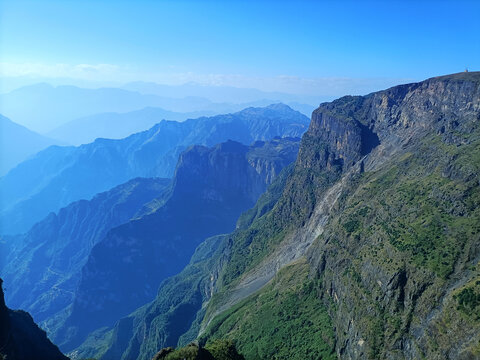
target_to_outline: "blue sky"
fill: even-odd
[[[403,80],[418,80],[437,75],[461,71],[465,69],[480,70],[480,1],[440,1],[171,1],[138,0],[134,1],[48,1],[0,0],[0,35],[1,73],[3,77],[23,75],[110,81],[150,80],[167,83],[194,82],[260,88],[271,90],[312,93],[323,86],[330,87],[330,92],[342,91],[349,81],[375,86]]]

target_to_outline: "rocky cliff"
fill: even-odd
[[[478,341],[480,337],[478,319],[480,238],[479,190],[480,144],[480,73],[461,73],[400,86],[362,97],[346,97],[322,105],[313,113],[310,128],[303,138],[295,169],[275,207],[254,227],[233,236],[231,255],[220,280],[219,291],[210,302],[203,322],[205,338],[222,336],[243,337],[246,329],[240,326],[241,317],[234,306],[275,277],[278,269],[304,256],[308,259],[311,277],[316,281],[313,292],[322,300],[332,321],[337,357],[344,359],[367,358],[410,359],[425,358],[473,358],[479,354]],[[239,344],[240,350],[258,346],[265,333],[251,343]]]
[[[463,73],[428,80],[424,82],[397,87],[356,100],[343,101],[341,109],[337,108],[335,102],[315,112],[331,111],[336,115],[349,114],[349,118],[369,126],[378,136],[380,144],[365,157],[359,173],[352,176],[331,213],[328,225],[309,250],[308,258],[318,276],[322,278],[323,297],[333,302],[330,311],[336,331],[338,356],[345,359],[364,358],[412,359],[421,358],[473,358],[479,355],[478,342],[480,338],[477,300],[480,296],[479,280],[480,236],[478,205],[480,201],[478,172],[480,165],[480,73]]]
[[[448,358],[472,359],[479,356],[480,264],[480,180],[480,73],[462,73],[399,86],[362,97],[346,97],[322,105],[313,113],[310,128],[303,137],[295,167],[275,190],[275,196],[264,196],[240,220],[236,231],[222,238],[221,252],[210,255],[208,268],[175,283],[185,287],[182,292],[195,295],[178,305],[199,310],[186,319],[175,317],[177,327],[185,331],[179,339],[179,345],[199,335],[202,342],[218,338],[235,338],[239,350],[249,359],[275,357],[284,359],[325,358],[443,359]],[[125,337],[116,332],[111,336],[129,340],[129,349],[136,348],[131,357],[144,358],[146,344],[158,344],[154,339],[169,327],[162,324],[160,333],[136,330]],[[154,318],[166,322],[173,313],[157,306]],[[148,326],[140,314],[127,321]]]
[[[68,358],[61,353],[56,346],[51,343],[48,339],[45,332],[36,325],[30,315],[24,311],[18,310],[14,311],[7,308],[4,301],[3,280],[0,278],[0,358],[11,360],[28,360],[32,359],[49,360],[68,360]]]

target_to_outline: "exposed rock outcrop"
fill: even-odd
[[[274,209],[257,226],[232,236],[231,255],[219,285],[220,293],[214,296],[208,307],[203,322],[204,330],[217,313],[227,310],[259,289],[287,262],[277,260],[307,256],[314,276],[322,281],[318,291],[330,310],[337,341],[337,355],[343,359],[372,358],[404,359],[429,358],[472,358],[478,355],[478,320],[468,320],[468,314],[479,310],[471,299],[469,309],[461,304],[480,293],[478,265],[480,254],[479,203],[480,73],[463,73],[430,79],[420,83],[403,85],[361,97],[346,97],[322,105],[313,113],[310,128],[303,138],[295,169]]]
[[[205,241],[217,250],[199,252],[200,258],[161,286],[156,300],[120,321],[110,335],[105,360],[121,356],[146,360],[162,347],[190,341],[200,334],[202,340],[225,336],[242,339],[241,348],[248,349],[252,359],[258,358],[258,353],[274,355],[281,350],[285,358],[319,357],[322,352],[327,359],[473,359],[479,356],[480,322],[480,179],[480,73],[462,73],[399,86],[362,97],[346,97],[322,105],[313,113],[310,128],[303,138],[295,166],[279,184],[274,184],[253,208],[241,216],[234,233]],[[331,329],[322,329],[310,344],[305,342],[305,337],[295,337],[298,327],[312,327],[314,318],[321,324],[332,324]],[[282,331],[269,323],[272,317],[282,322]],[[245,319],[254,315],[255,330]],[[283,281],[290,284],[287,289],[275,287]],[[264,309],[275,309],[267,320]],[[280,333],[278,343],[270,343]],[[318,309],[308,309],[313,303]]]

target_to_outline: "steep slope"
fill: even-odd
[[[51,343],[48,339],[45,332],[38,327],[28,313],[20,310],[14,311],[7,308],[5,304],[2,284],[4,280],[0,279],[0,356],[2,359],[15,360],[28,360],[32,359],[47,360],[67,360],[68,358],[61,353],[56,346]]]
[[[207,333],[202,335],[202,339],[208,339],[208,343],[219,338],[233,338],[240,352],[248,359],[336,359],[334,329],[326,307],[315,288],[318,287],[318,279],[308,279],[309,267],[305,260],[301,259],[282,268],[268,284],[259,292],[250,296],[229,309],[211,323]]]
[[[51,145],[58,144],[59,142],[36,133],[20,125],[1,115],[0,116],[0,154],[2,154],[0,160],[0,176],[2,176],[10,170],[30,156]]]
[[[118,139],[126,137],[131,134],[147,130],[164,119],[176,121],[184,121],[190,119],[214,114],[206,111],[201,111],[185,113],[174,112],[158,108],[148,107],[143,109],[124,113],[111,112],[92,115],[73,120],[49,132],[48,135],[52,138],[61,140],[73,145],[86,144],[92,142],[97,138],[101,138]]]
[[[174,176],[171,196],[162,206],[152,213],[110,230],[105,237],[94,247],[82,272],[82,277],[72,306],[65,310],[65,315],[47,323],[47,327],[52,330],[52,337],[67,352],[80,344],[89,332],[103,326],[111,326],[117,320],[153,298],[162,280],[179,272],[187,263],[197,245],[207,237],[232,231],[241,212],[251,207],[283,168],[294,161],[298,150],[299,139],[287,138],[278,138],[268,142],[259,141],[249,147],[232,140],[213,147],[194,146],[182,153]]]
[[[90,358],[103,359],[151,359],[159,349],[177,346],[179,339],[189,328],[195,320],[197,312],[201,309],[203,303],[210,295],[211,274],[212,270],[221,266],[217,260],[222,258],[221,254],[225,247],[225,236],[219,235],[207,239],[200,244],[192,257],[188,266],[178,274],[169,278],[162,282],[155,300],[143,306],[128,316],[119,320],[113,327],[102,328],[90,334],[84,343],[69,354],[74,359]],[[193,340],[196,337],[188,338],[187,342]]]
[[[150,350],[180,329],[179,344],[199,336],[202,342],[225,337],[235,340],[247,359],[274,356],[279,359],[333,357],[345,359],[369,358],[374,359],[471,359],[479,357],[480,321],[480,212],[480,73],[461,73],[396,87],[361,97],[346,97],[322,105],[314,112],[309,130],[303,137],[297,161],[278,196],[260,199],[255,208],[245,214],[235,232],[221,238],[216,251],[207,252],[202,262],[193,263],[173,282],[165,282],[155,302],[119,322],[113,331],[103,333],[101,354],[108,360],[114,354],[132,354],[143,360]],[[175,309],[188,309],[193,312],[185,319]],[[165,295],[174,293],[186,294],[178,300]],[[304,329],[318,329],[312,334]],[[125,348],[125,339],[131,339]]]
[[[85,264],[92,248],[101,240],[110,229],[130,220],[143,212],[143,205],[155,199],[159,201],[165,197],[170,183],[170,179],[147,179],[137,178],[106,192],[96,195],[91,201],[83,200],[75,202],[60,210],[57,214],[53,213],[37,224],[26,234],[2,238],[4,248],[3,257],[0,261],[0,270],[7,283],[14,284],[8,291],[8,302],[15,308],[27,309],[39,323],[71,303],[80,278],[81,270]]]
[[[172,177],[179,153],[192,144],[211,146],[230,139],[249,145],[256,140],[269,140],[276,136],[288,136],[299,137],[307,128],[308,118],[284,105],[278,104],[262,108],[249,108],[237,113],[206,118],[192,119],[182,123],[163,121],[147,131],[118,140],[97,139],[95,142],[77,147],[51,147],[25,162],[0,179],[0,196],[2,200],[0,216],[1,232],[7,234],[26,232],[30,227],[49,213],[80,199],[87,199],[99,192],[104,191],[136,177]]]
[[[314,112],[309,130],[303,138],[294,173],[287,182],[284,193],[272,211],[249,229],[234,234],[229,258],[217,284],[219,290],[210,301],[203,322],[203,336],[213,338],[227,334],[240,339],[248,334],[234,306],[261,287],[260,297],[269,291],[264,285],[274,277],[278,269],[307,255],[311,274],[319,283],[312,290],[326,306],[335,330],[337,356],[343,359],[368,358],[406,359],[475,358],[479,353],[480,326],[478,317],[480,240],[479,188],[480,148],[480,73],[461,73],[396,87],[363,97],[347,97],[322,105]],[[259,347],[266,334],[248,343],[251,348]]]

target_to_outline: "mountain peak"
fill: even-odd
[[[283,103],[277,103],[267,106],[266,108],[279,111],[296,111],[289,106]]]

